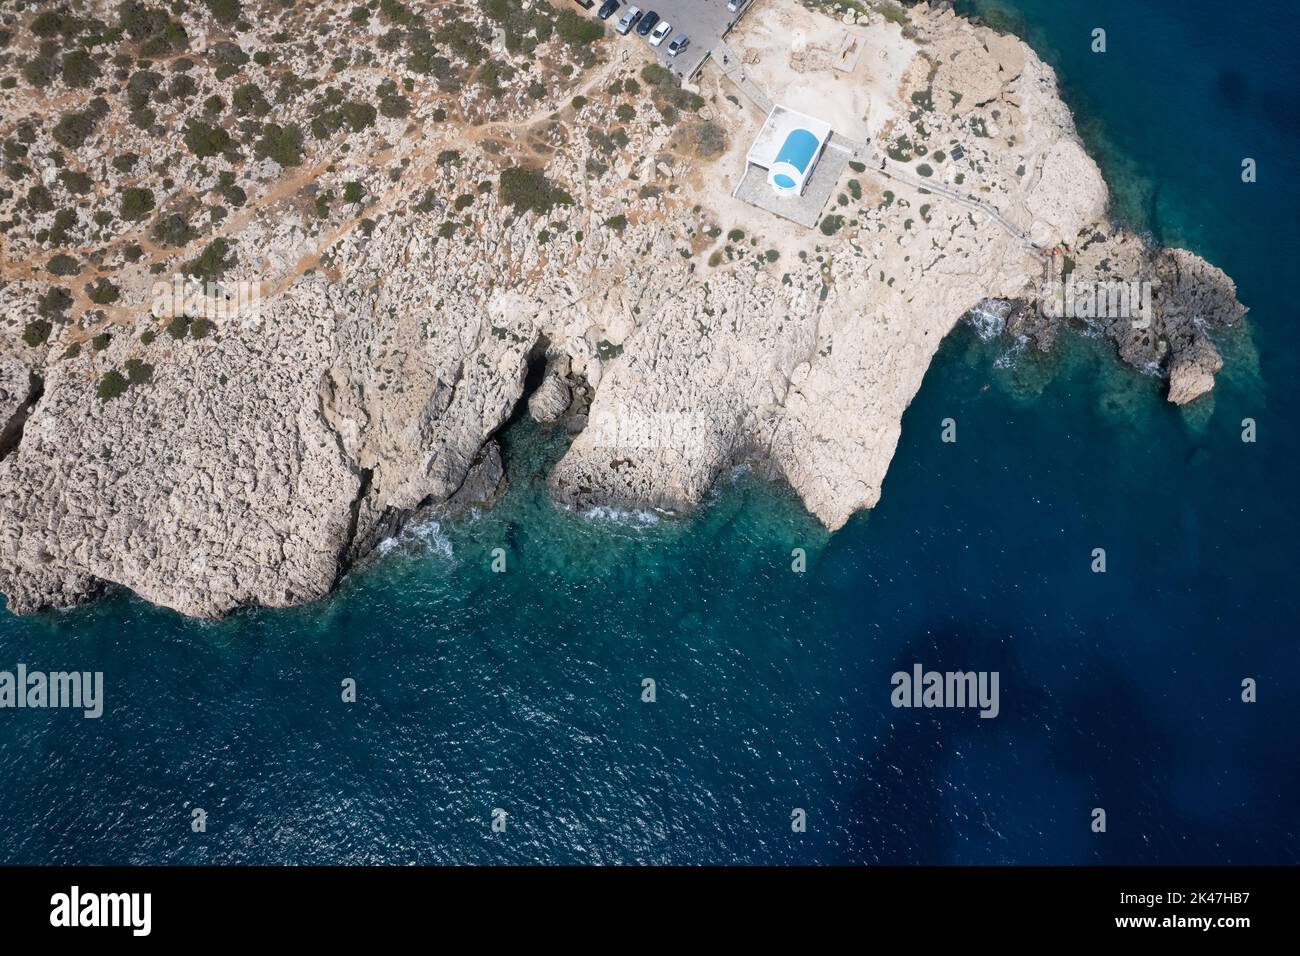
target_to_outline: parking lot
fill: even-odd
[[[662,63],[683,79],[689,79],[696,72],[718,42],[736,20],[746,12],[749,5],[760,0],[750,0],[737,12],[728,12],[726,0],[620,0],[622,6],[605,23],[612,31],[630,4],[639,7],[644,14],[652,11],[671,24],[673,30],[658,48],[649,47],[649,38],[637,36],[634,30],[624,37],[615,37],[621,43],[643,43],[656,54]],[[684,33],[690,38],[690,45],[674,58],[667,54],[668,41],[679,33]],[[593,16],[603,0],[599,0],[589,14]]]

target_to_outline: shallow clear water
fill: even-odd
[[[1290,177],[1300,138],[1300,87],[1286,31],[1266,29],[1268,4],[1241,18],[1214,4],[1089,2],[1077,15],[1045,0],[997,4],[1054,64],[1127,222],[1205,254],[1236,277],[1252,325],[1223,343],[1230,364],[1211,400],[1183,413],[1162,401],[1158,382],[1118,368],[1106,344],[1074,335],[1046,359],[959,330],[945,343],[908,415],[880,506],[828,537],[785,489],[741,472],[725,478],[701,513],[683,522],[612,513],[568,515],[547,502],[540,477],[564,445],[526,422],[506,436],[511,493],[489,513],[413,528],[331,598],[303,609],[249,612],[216,624],[195,623],[122,594],[92,608],[22,619],[0,611],[0,667],[104,670],[107,712],[99,721],[62,711],[0,711],[0,862],[1298,862],[1296,807],[1300,789],[1296,560],[1296,338],[1290,293],[1300,203]],[[1001,715],[890,707],[890,674],[912,666],[1000,671]],[[1092,26],[1107,26],[1110,51],[1100,61],[1087,47]],[[1258,159],[1261,182],[1246,187],[1236,173],[1243,155]],[[1241,678],[1259,679],[1259,703],[1240,702]],[[208,811],[208,833],[190,833],[190,808]],[[1090,833],[1091,808],[1107,809],[1108,833]],[[791,833],[792,808],[808,810],[808,833]],[[957,419],[958,442],[940,442],[940,420]],[[1094,547],[1107,549],[1107,574],[1089,572]],[[1239,440],[1245,416],[1258,420],[1259,442]],[[356,679],[359,702],[342,704],[340,682]],[[794,547],[807,549],[807,573],[790,571]],[[507,572],[490,571],[493,548],[507,549]],[[493,809],[508,811],[504,835],[489,828]],[[645,677],[657,681],[657,702],[640,702]]]

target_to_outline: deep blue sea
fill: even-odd
[[[331,598],[300,610],[247,612],[217,624],[193,622],[124,594],[88,609],[20,619],[0,610],[0,668],[104,670],[107,712],[97,721],[66,711],[0,711],[0,863],[259,862],[1300,863],[1300,620],[1296,307],[1300,69],[1290,3],[1225,4],[1208,0],[979,0],[963,4],[1015,28],[1052,62],[1126,223],[1203,254],[1233,275],[1250,310],[1248,329],[1221,341],[1229,363],[1211,399],[1183,412],[1163,402],[1157,381],[1119,368],[1106,344],[1074,334],[1049,358],[1017,353],[961,327],[944,345],[908,415],[880,506],[828,537],[785,488],[738,472],[688,521],[566,514],[549,505],[539,476],[564,445],[525,422],[506,435],[511,491],[500,507],[479,516],[415,527]],[[934,669],[999,671],[1001,715],[890,707],[890,675],[917,662]],[[1107,53],[1089,52],[1092,28],[1107,29]],[[1258,183],[1240,182],[1242,158],[1257,159]],[[957,419],[958,442],[940,442],[940,420]],[[507,549],[507,572],[490,572],[491,550]],[[807,573],[791,572],[791,549],[807,550]],[[1258,702],[1241,702],[1244,677],[1258,680]],[[1090,572],[1093,548],[1106,549],[1107,573]],[[1244,417],[1257,420],[1258,442],[1240,441]],[[358,702],[341,702],[343,679],[357,681]],[[192,809],[207,811],[207,832],[191,832]],[[791,832],[793,809],[807,811],[807,833]],[[642,679],[656,680],[657,701],[642,703]],[[1090,830],[1095,807],[1107,811],[1106,833]],[[495,809],[507,812],[505,833],[491,829]]]

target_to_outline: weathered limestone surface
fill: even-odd
[[[671,129],[650,92],[622,101],[603,94],[613,79],[641,75],[643,50],[608,40],[606,58],[589,76],[529,99],[518,79],[496,98],[441,80],[434,100],[415,100],[410,116],[382,117],[347,149],[326,139],[309,170],[289,171],[262,157],[244,177],[250,205],[222,227],[238,252],[238,267],[268,289],[260,315],[221,320],[207,337],[165,332],[168,316],[149,315],[151,282],[203,250],[151,248],[143,262],[109,251],[121,300],[59,325],[41,345],[24,344],[50,276],[6,260],[0,312],[0,430],[0,590],[17,613],[82,603],[113,583],[186,614],[215,618],[247,605],[285,606],[315,599],[418,510],[488,506],[505,481],[496,431],[522,410],[575,436],[548,483],[558,503],[687,511],[701,502],[718,473],[746,459],[789,481],[811,512],[832,530],[878,501],[905,412],[945,334],[978,302],[1000,300],[1008,329],[1050,349],[1061,325],[1037,310],[1044,278],[1068,270],[1076,281],[1152,281],[1153,319],[1092,318],[1127,364],[1169,378],[1169,399],[1183,404],[1208,391],[1222,362],[1209,333],[1242,317],[1231,278],[1188,251],[1157,249],[1106,222],[1107,187],[1078,139],[1051,72],[1023,43],[951,15],[914,9],[907,34],[874,20],[865,37],[911,57],[898,89],[872,99],[897,168],[984,206],[866,170],[845,174],[824,230],[802,230],[733,200],[728,192],[761,117],[729,105],[727,80],[706,77],[705,105]],[[540,210],[507,205],[499,189],[503,169],[537,167],[572,199]],[[107,371],[146,361],[150,373],[115,397],[100,397]],[[314,199],[362,179],[365,200],[313,214]],[[809,82],[832,75],[831,58],[802,53],[797,72]],[[435,102],[485,120],[470,130],[434,116]],[[792,5],[768,5],[795,28],[819,15]],[[173,192],[159,202],[182,202],[185,181],[202,175],[186,157]],[[93,140],[77,155],[100,170],[108,146]],[[764,57],[744,48],[746,26],[733,41],[756,77]],[[31,238],[30,261],[45,263],[54,249]],[[83,306],[89,272],[70,285]],[[939,159],[961,141],[966,160]],[[542,384],[526,396],[530,369]]]

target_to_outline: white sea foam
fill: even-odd
[[[637,527],[646,527],[657,525],[661,520],[658,514],[648,510],[634,510],[603,506],[594,506],[583,512],[585,518],[626,526]]]
[[[397,547],[409,544],[422,552],[446,558],[452,558],[454,551],[451,541],[443,531],[439,522],[433,519],[411,521],[397,535],[386,538],[379,543],[376,549],[378,555],[385,556]]]
[[[1006,325],[1006,303],[999,300],[983,299],[967,312],[965,318],[982,341],[990,341],[1002,334]]]

